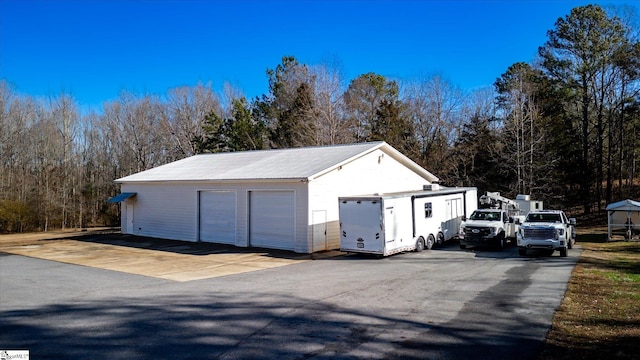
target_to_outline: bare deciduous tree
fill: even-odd
[[[210,87],[201,84],[191,87],[180,87],[169,90],[166,103],[164,105],[164,115],[162,123],[163,129],[171,139],[169,143],[173,146],[168,149],[170,158],[174,160],[193,155],[196,153],[195,145],[193,139],[198,138],[203,136],[203,127],[205,118],[209,113],[214,112],[219,114],[221,110],[220,102],[217,96]]]

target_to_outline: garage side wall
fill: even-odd
[[[313,180],[309,184],[309,219],[313,220],[312,215],[314,211],[326,210],[326,236],[327,250],[340,248],[338,198],[342,196],[349,196],[417,190],[422,190],[423,185],[430,184],[427,180],[380,150],[377,150]],[[309,222],[309,247],[313,247],[315,251],[319,251],[317,246],[313,246],[313,222]]]

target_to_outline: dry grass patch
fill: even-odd
[[[601,229],[588,229],[578,233],[578,240],[584,249],[581,257],[572,275],[564,300],[556,313],[540,359],[640,359],[640,241],[620,241],[606,242],[606,235],[601,237]]]

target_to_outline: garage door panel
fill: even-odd
[[[289,250],[295,250],[295,193],[292,191],[252,191],[251,196],[250,223],[250,240],[251,246]]]
[[[235,245],[236,235],[236,193],[233,191],[201,191],[199,201],[200,241]]]

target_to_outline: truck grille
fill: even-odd
[[[555,229],[553,228],[525,228],[524,231],[524,237],[530,239],[553,239],[555,236]]]
[[[481,237],[488,236],[491,232],[491,228],[481,228],[467,227],[465,230],[465,234],[466,236],[475,237]]]

